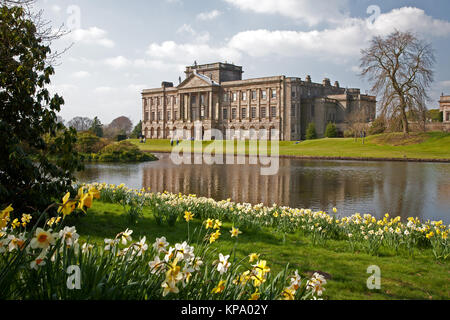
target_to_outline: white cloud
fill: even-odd
[[[83,79],[89,77],[91,74],[89,72],[85,71],[78,71],[74,73],[71,75],[75,78],[79,79]]]
[[[291,56],[310,55],[320,58],[333,59],[350,58],[359,56],[361,49],[367,46],[372,37],[378,35],[386,35],[395,30],[417,32],[421,37],[438,36],[450,36],[450,22],[434,19],[426,14],[422,9],[404,7],[381,15],[373,24],[366,20],[359,18],[349,18],[336,28],[330,29],[306,31],[271,31],[263,29],[241,32],[232,37],[228,44],[229,48],[244,52],[253,57],[261,57],[271,55]]]
[[[54,6],[51,6],[51,10],[56,14],[59,14],[61,11],[62,10],[60,6],[56,5],[52,5]]]
[[[101,86],[94,89],[95,94],[96,93],[101,94],[109,93],[113,91],[114,89],[112,87],[106,86]]]
[[[106,38],[107,32],[99,28],[95,27],[92,27],[88,29],[79,29],[73,30],[69,35],[72,41],[87,44],[97,44],[107,48],[111,48],[115,46],[115,43],[107,37]]]
[[[173,41],[166,41],[160,44],[154,42],[148,47],[147,54],[151,57],[157,60],[163,60],[174,63],[187,65],[191,64],[195,61],[201,62],[212,61],[239,60],[241,56],[240,52],[232,48],[226,46],[220,47],[213,47],[208,44],[200,44],[192,43],[178,44]]]
[[[209,41],[210,40],[210,36],[209,32],[205,31],[199,33],[193,29],[191,25],[187,24],[183,24],[177,31],[177,33],[182,34],[187,34],[192,36],[197,43],[205,43]]]
[[[106,64],[116,69],[122,68],[130,65],[132,62],[128,59],[122,56],[116,56],[118,57],[110,58],[109,58],[105,60],[105,64]]]
[[[319,1],[315,0],[224,0],[228,3],[242,10],[265,14],[278,14],[304,22],[311,26],[324,22],[333,23],[338,23],[348,16],[348,0]]]
[[[209,12],[203,12],[197,15],[197,19],[203,21],[213,20],[220,16],[222,14],[220,11],[216,10],[213,10]]]
[[[446,88],[450,88],[450,80],[445,80],[447,81],[443,81],[439,82],[439,85],[442,87]]]

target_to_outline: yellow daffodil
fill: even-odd
[[[10,217],[10,213],[15,210],[12,207],[12,205],[9,205],[8,207],[1,211],[0,216],[0,229],[2,229],[6,226],[8,222]]]
[[[236,238],[240,235],[238,234],[242,234],[242,232],[237,228],[232,227],[232,230],[230,230],[231,236],[232,237],[236,237]]]
[[[260,296],[260,294],[259,289],[256,289],[256,290],[251,296],[249,300],[254,301],[259,300]]]
[[[74,201],[70,200],[70,192],[68,192],[63,198],[63,203],[58,209],[58,213],[60,213],[62,212],[64,216],[70,215],[75,209],[76,207],[76,201]]]
[[[249,262],[251,263],[257,261],[259,259],[260,255],[260,254],[253,253],[251,254],[250,254],[249,258]]]
[[[286,288],[283,292],[282,294],[283,300],[294,300],[295,298],[295,291],[291,288]]]
[[[186,211],[184,215],[184,217],[186,221],[187,222],[191,222],[189,221],[193,220],[194,214],[190,213],[192,212]]]
[[[214,220],[210,219],[209,219],[205,222],[206,228],[206,229],[210,229],[210,228],[212,229],[214,225]]]
[[[80,200],[78,207],[78,209],[82,210],[85,214],[87,212],[83,209],[86,207],[87,208],[91,208],[92,206],[93,197],[92,196],[90,193],[85,193]]]
[[[11,224],[12,228],[14,229],[20,227],[21,224],[17,218],[16,219],[15,218]]]
[[[214,230],[215,229],[220,229],[222,225],[222,222],[219,220],[215,220]]]
[[[217,294],[218,294],[222,293],[225,289],[225,287],[226,281],[221,280],[217,286],[218,287],[215,287],[212,291],[212,293]]]

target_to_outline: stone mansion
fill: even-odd
[[[308,124],[314,121],[319,137],[323,137],[327,124],[331,122],[336,124],[340,132],[345,131],[347,120],[355,114],[364,115],[360,122],[369,122],[376,118],[376,97],[361,94],[359,89],[342,89],[337,81],[332,85],[329,79],[325,78],[321,84],[312,82],[309,75],[305,79],[277,76],[242,80],[243,71],[242,67],[226,63],[215,63],[211,64],[190,66],[185,69],[186,77],[176,88],[171,82],[163,82],[160,88],[143,90],[142,95],[143,121],[143,135],[149,139],[183,139],[210,140],[216,138],[207,135],[210,129],[221,130],[224,139],[279,139],[285,141],[304,140]]]

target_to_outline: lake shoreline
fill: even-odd
[[[450,159],[440,159],[418,158],[393,158],[385,157],[381,158],[373,157],[341,157],[319,156],[309,156],[287,155],[279,155],[280,158],[290,159],[307,160],[320,160],[355,161],[361,161],[368,162],[372,161],[385,162],[405,162],[428,163],[450,163]],[[143,150],[143,152],[148,153],[153,153],[169,154],[173,152],[169,151],[159,151]],[[203,153],[194,152],[190,155],[199,155]],[[245,158],[250,157],[246,153]],[[235,156],[243,156],[241,155],[235,154]]]

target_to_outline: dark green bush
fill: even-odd
[[[154,155],[142,152],[137,146],[127,141],[122,141],[122,142],[111,144],[105,147],[101,150],[99,155],[98,160],[102,162],[136,162],[153,161],[158,159]]]
[[[308,126],[306,134],[306,139],[309,140],[317,139],[317,134],[314,121],[313,123],[312,121]]]
[[[326,128],[326,131],[325,136],[329,138],[336,138],[338,135],[337,129],[335,124],[334,124],[330,122],[330,124],[329,122]]]

